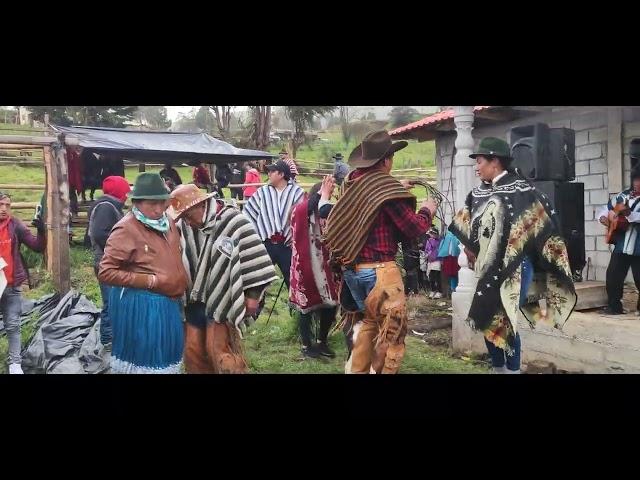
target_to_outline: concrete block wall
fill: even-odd
[[[585,245],[586,257],[591,260],[587,280],[605,281],[610,254],[610,248],[604,241],[604,228],[595,217],[596,212],[608,202],[610,196],[608,172],[609,166],[607,155],[609,125],[608,107],[559,107],[552,112],[501,124],[475,128],[472,133],[477,144],[484,136],[494,136],[508,140],[510,128],[540,122],[545,123],[554,128],[564,127],[573,129],[576,134],[576,181],[584,183]],[[455,133],[443,133],[436,141],[436,160],[438,184],[441,191],[445,193],[452,202],[455,197],[455,168],[451,171],[451,156],[455,140]],[[628,152],[631,138],[640,138],[640,109],[626,107],[624,111],[622,130],[623,175],[622,182],[625,187],[629,184],[629,177],[631,164]],[[632,281],[630,273],[626,281]],[[456,210],[462,206],[455,205]],[[585,266],[584,274],[588,274]],[[448,215],[447,222],[451,221]]]
[[[460,206],[454,205],[456,194],[455,167],[452,169],[452,159],[455,143],[455,132],[454,134],[444,135],[440,137],[436,140],[436,156],[435,163],[437,170],[437,188],[444,194],[451,204],[445,205],[445,222],[449,224],[454,213],[454,208],[459,210]]]
[[[608,134],[608,122],[607,111],[603,107],[602,111],[584,114],[578,112],[562,125],[575,130],[576,150],[576,181],[584,183],[585,246],[587,261],[591,260],[587,280],[595,280],[604,281],[606,277],[606,270],[609,260],[609,247],[604,241],[604,228],[595,217],[596,212],[609,201],[608,182],[607,148]]]

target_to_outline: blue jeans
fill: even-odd
[[[5,329],[8,340],[8,362],[11,364],[21,364],[21,321],[22,307],[21,288],[7,285],[0,299],[0,308],[2,312]]]
[[[521,350],[521,340],[518,332],[515,337],[514,350],[513,356],[506,355],[504,350],[497,347],[485,338],[485,342],[494,368],[500,368],[506,365],[507,369],[511,371],[515,371],[520,369]],[[525,257],[522,263],[521,276],[521,287],[519,303],[521,308],[526,302],[527,292],[533,279],[533,266],[529,258]]]
[[[362,313],[365,309],[364,301],[376,284],[376,269],[361,269],[358,273],[353,270],[346,269],[343,273],[343,278],[349,289],[353,298],[358,306],[358,310]]]
[[[514,352],[512,356],[506,355],[504,350],[495,346],[494,344],[485,339],[485,341],[491,360],[493,368],[502,368],[506,364],[506,368],[511,371],[516,371],[520,369],[521,351],[521,342],[519,333],[517,333],[515,339],[514,347]]]
[[[111,321],[109,317],[109,294],[112,287],[106,284],[101,283],[99,284],[102,298],[103,305],[101,313],[100,336],[101,344],[106,345],[112,342],[112,328]]]

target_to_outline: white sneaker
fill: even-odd
[[[506,367],[504,366],[500,367],[492,367],[492,373],[495,374],[505,374],[506,372]]]
[[[433,298],[438,299],[442,298],[442,293],[438,292],[436,292]]]
[[[521,374],[521,373],[520,369],[514,371],[512,370],[506,369],[506,366],[505,368],[505,372],[503,373],[510,374]]]
[[[9,374],[24,374],[24,373],[21,367],[21,364],[10,364],[9,367]]]
[[[433,292],[433,291],[429,293],[429,298],[432,299],[434,298],[435,292]]]

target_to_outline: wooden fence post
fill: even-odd
[[[46,199],[47,213],[46,217],[47,239],[47,269],[51,274],[57,292],[64,296],[70,289],[70,260],[68,228],[70,209],[69,195],[68,172],[65,147],[63,143],[56,143],[44,146],[44,161],[46,176]]]

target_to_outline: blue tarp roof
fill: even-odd
[[[263,151],[237,148],[230,144],[215,138],[205,133],[193,133],[144,131],[110,128],[79,126],[67,127],[52,125],[55,130],[68,136],[78,138],[80,147],[99,153],[119,152],[126,158],[144,158],[145,160],[156,159],[163,161],[171,160],[175,161],[194,160],[210,163],[237,161],[262,158],[268,159],[274,156]]]

